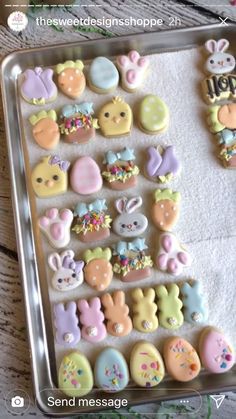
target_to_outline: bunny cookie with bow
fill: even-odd
[[[101,298],[102,304],[105,309],[105,317],[107,321],[107,329],[108,333],[114,336],[126,336],[131,332],[132,328],[132,322],[129,316],[129,308],[127,304],[125,304],[125,293],[122,291],[115,291],[112,296],[108,293],[103,295]]]
[[[116,200],[115,203],[116,208],[120,215],[114,220],[113,225],[113,229],[115,233],[123,237],[135,237],[139,235],[144,233],[147,228],[148,224],[148,220],[143,214],[137,213],[134,211],[142,205],[142,199],[139,195],[139,197],[129,198],[123,197]]]
[[[48,263],[50,267],[54,272],[51,282],[53,288],[58,291],[68,291],[76,288],[83,283],[84,277],[83,273],[84,261],[74,261],[74,252],[71,250],[66,250],[59,255],[58,253],[53,253],[49,255],[48,259]]]
[[[99,298],[95,297],[90,300],[89,302],[83,299],[78,301],[78,308],[80,312],[80,321],[82,325],[82,329],[81,331],[82,337],[86,340],[90,342],[98,342],[103,340],[106,336],[106,328],[104,324],[104,316],[101,310],[101,302]]]

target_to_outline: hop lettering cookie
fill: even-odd
[[[162,271],[167,272],[173,275],[177,275],[182,274],[183,268],[191,265],[192,259],[190,255],[184,247],[179,242],[177,238],[174,234],[169,232],[165,232],[160,234],[159,241],[159,247],[156,259],[156,264],[158,268]]]
[[[164,327],[164,328],[173,330],[178,328],[183,325],[184,318],[181,309],[183,304],[179,297],[179,291],[180,293],[179,287],[175,284],[171,284],[167,286],[160,285],[155,288],[158,299],[157,302],[159,311],[159,320],[160,326]]]
[[[23,79],[21,84],[20,89],[21,94],[25,101],[31,104],[38,105],[44,105],[45,103],[52,102],[56,99],[57,95],[57,87],[53,80],[53,70],[48,68],[43,70],[41,67],[36,67],[33,69],[28,69],[24,71],[23,75]]]
[[[139,173],[139,167],[134,163],[135,157],[134,150],[128,148],[124,148],[124,149],[116,153],[110,150],[106,153],[104,161],[105,169],[102,173],[103,177],[109,185],[111,189],[118,190],[125,190],[136,186],[137,182],[137,177]]]
[[[78,301],[78,308],[80,312],[80,322],[82,326],[81,335],[82,333],[82,338],[92,343],[95,342],[99,342],[105,339],[106,335],[106,328],[104,324],[104,315],[101,310],[101,302],[98,297],[94,297],[89,301],[82,299]]]
[[[77,144],[81,144],[86,143],[95,137],[97,127],[98,129],[97,119],[93,117],[94,112],[92,103],[82,102],[84,103],[70,105],[66,105],[62,108],[61,113],[62,122],[60,125],[60,131],[64,138],[65,142],[70,143]]]
[[[154,301],[155,299],[155,291],[151,288],[146,289],[142,290],[141,288],[137,288],[131,291],[131,295],[133,302],[132,308],[133,314],[133,324],[134,328],[141,332],[148,333],[155,331],[158,327],[158,319],[156,314],[157,310],[157,306]]]
[[[58,385],[60,390],[65,394],[70,397],[81,397],[87,394],[92,390],[93,386],[93,375],[91,367],[89,362],[85,355],[78,351],[74,351],[65,355],[62,360],[59,368],[58,377]]]
[[[77,309],[75,301],[71,301],[66,304],[60,303],[54,305],[54,325],[56,330],[55,339],[58,344],[67,347],[75,347],[79,341],[81,336],[79,325],[79,321],[77,315]]]
[[[71,170],[70,175],[70,184],[73,191],[79,194],[84,195],[89,195],[98,192],[102,187],[103,182],[101,174],[99,167],[95,161],[95,160],[88,156],[84,156],[77,159],[74,163]]]
[[[88,74],[88,78],[89,86],[94,92],[101,94],[109,93],[116,89],[118,85],[119,81],[119,74],[117,69],[113,62],[105,57],[96,57],[92,62],[89,68]]]
[[[148,222],[147,218],[143,214],[134,212],[142,205],[142,199],[139,195],[139,197],[135,197],[129,199],[125,197],[117,199],[115,203],[116,208],[120,215],[114,219],[112,226],[115,233],[123,237],[135,237],[139,235],[144,233],[148,226]]]
[[[112,280],[113,275],[113,271],[112,266],[110,262],[112,256],[111,249],[107,248],[102,249],[100,246],[92,250],[89,249],[85,251],[84,255],[84,259],[86,263],[86,265],[84,270],[85,280],[91,287],[96,289],[97,291],[101,291],[106,289],[110,284]]]
[[[116,291],[111,295],[107,293],[107,294],[102,295],[101,300],[104,307],[104,311],[107,322],[107,332],[111,335],[119,337],[128,335],[132,330],[132,322],[129,316],[129,308],[127,304],[125,304],[125,292],[118,290],[120,291]]]
[[[142,84],[145,78],[146,74],[148,68],[150,63],[148,57],[141,57],[137,51],[133,50],[126,55],[122,55],[117,57],[116,63],[118,68],[121,75],[121,81],[123,89],[129,92],[133,92],[137,90]]]
[[[169,146],[164,148],[160,147],[149,147],[147,150],[148,155],[148,159],[145,166],[145,172],[147,177],[151,180],[153,180],[159,183],[165,183],[169,182],[174,178],[180,173],[181,167],[180,163],[175,154],[174,146]]]
[[[79,98],[83,93],[86,86],[86,80],[83,71],[84,65],[81,60],[72,61],[70,60],[56,66],[56,72],[58,76],[57,81],[60,91],[70,98],[75,99]]]
[[[74,251],[70,250],[64,250],[61,254],[55,253],[50,254],[48,258],[48,263],[50,267],[54,272],[51,282],[53,288],[58,291],[68,291],[76,288],[83,283],[84,277],[83,272],[84,262],[80,260],[81,261],[76,261],[74,257],[75,257]]]
[[[171,231],[179,219],[180,205],[181,196],[179,192],[175,192],[170,189],[157,189],[154,193],[154,203],[151,210],[152,219],[154,224],[158,228],[163,231]]]
[[[187,322],[197,325],[195,324],[203,323],[207,320],[208,316],[208,312],[206,306],[206,302],[204,298],[200,281],[196,281],[192,283],[187,282],[182,285],[181,290],[182,299],[184,310],[184,318]]]
[[[122,98],[118,97],[114,97],[113,100],[107,103],[100,109],[98,117],[99,124],[101,131],[104,136],[109,138],[114,137],[127,136],[130,134],[132,125],[133,117],[132,111],[130,107]]]
[[[53,110],[47,111],[42,111],[35,115],[33,115],[28,119],[33,127],[32,130],[33,137],[35,141],[40,147],[44,149],[49,150],[56,148],[59,142],[60,138],[60,134],[59,127],[57,123],[57,113]]]
[[[129,377],[129,373],[127,363],[123,355],[116,348],[107,347],[102,350],[97,357],[95,362],[94,371],[94,377],[96,386],[104,391],[109,393],[113,393],[118,392],[122,390],[128,385]]]
[[[144,133],[152,135],[157,134],[166,130],[169,122],[169,110],[167,106],[163,100],[156,96],[151,94],[144,97],[141,102],[139,107],[138,122],[139,127]]]

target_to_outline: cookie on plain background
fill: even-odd
[[[113,62],[105,57],[96,57],[92,62],[89,68],[88,73],[88,82],[90,89],[99,94],[103,94],[110,93],[116,89],[119,83],[119,74],[117,69]]]

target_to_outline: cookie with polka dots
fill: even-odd
[[[168,126],[169,120],[169,110],[167,106],[163,100],[157,96],[149,94],[144,97],[140,103],[139,107],[138,118],[138,125],[141,130],[147,134],[154,135],[162,132],[166,130]]]
[[[112,255],[110,248],[106,248],[102,249],[100,246],[92,250],[89,249],[85,251],[84,255],[84,259],[86,263],[84,270],[85,282],[86,280],[87,284],[98,291],[102,291],[106,289],[110,285],[113,275],[112,266],[110,262]]]
[[[84,65],[82,61],[80,60],[73,61],[69,60],[56,66],[56,72],[58,76],[57,80],[58,86],[62,93],[63,93],[70,98],[75,99],[80,97],[84,91],[86,84],[86,80],[83,71]]]
[[[179,217],[181,196],[179,192],[175,192],[170,189],[156,189],[154,193],[154,203],[152,207],[152,218],[153,222],[158,229],[165,231],[171,231],[177,222]]]

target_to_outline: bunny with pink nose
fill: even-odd
[[[120,236],[129,238],[132,237],[136,237],[144,233],[147,228],[148,224],[148,220],[142,213],[137,213],[134,211],[142,205],[142,199],[139,195],[139,197],[135,197],[129,199],[125,197],[120,198],[115,201],[115,206],[120,215],[117,216],[113,223],[113,231]]]
[[[208,73],[217,75],[222,74],[226,74],[231,72],[234,70],[236,63],[234,56],[230,54],[225,52],[229,46],[229,42],[225,39],[221,39],[218,41],[211,39],[205,43],[206,50],[212,54],[207,59],[205,67]]]

